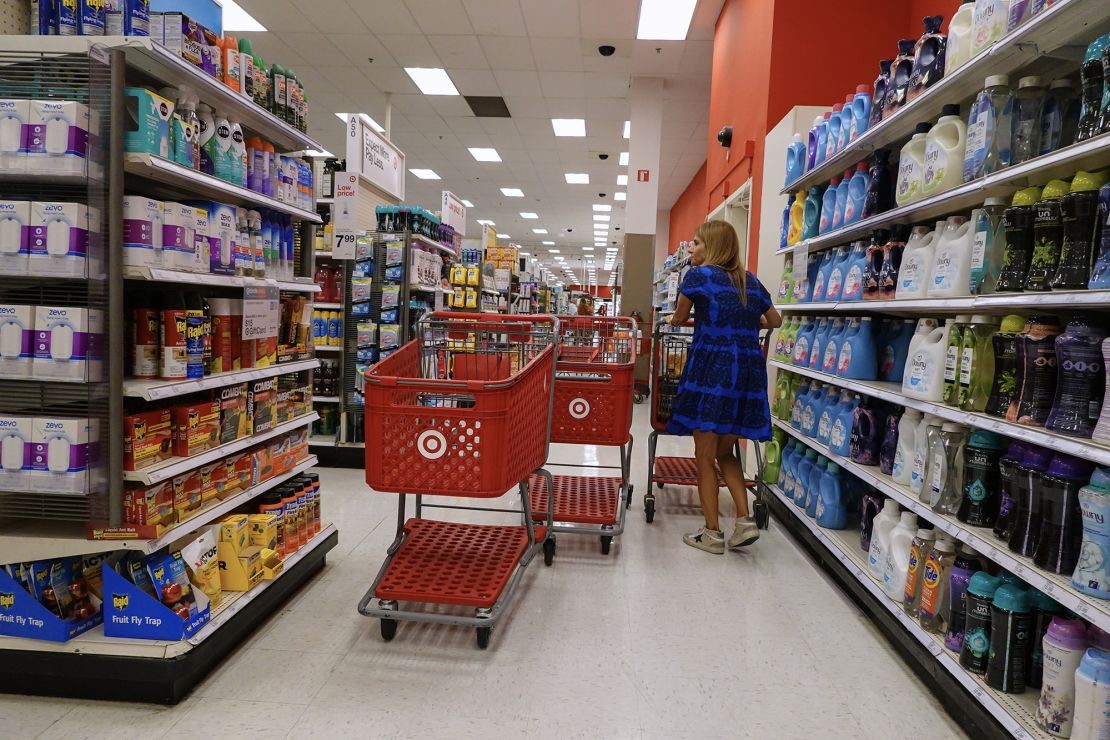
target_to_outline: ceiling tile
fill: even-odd
[[[350,34],[329,34],[328,39],[349,61],[359,66],[368,65],[370,57],[375,60],[373,64],[390,66],[397,64],[383,44],[372,34],[366,33]]]
[[[583,72],[570,72],[540,71],[541,91],[545,97],[584,97],[586,87]],[[594,81],[591,79],[591,88]]]
[[[302,12],[289,0],[242,0],[239,4],[271,32],[296,31],[304,30],[309,23]]]
[[[489,65],[477,36],[471,35],[434,35],[427,38],[445,69],[453,76],[455,71],[459,69],[470,69],[489,70]]]
[[[466,142],[466,146],[477,147],[486,147],[493,146],[494,142],[489,139],[480,120],[472,115],[458,117],[451,117],[446,120],[447,125],[454,131]]]
[[[589,74],[587,78],[586,94],[591,98],[623,98],[628,95],[630,82],[629,77],[625,74],[609,72],[595,72]]]
[[[380,40],[400,67],[442,67],[441,61],[429,42],[428,37],[417,34],[385,34],[380,36]]]
[[[335,64],[343,61],[340,50],[332,45],[327,34],[323,34],[312,31],[306,32],[284,32],[277,35],[281,41],[293,49],[297,49],[299,53],[309,64]],[[275,59],[282,59],[283,67],[286,63],[283,56],[276,56]]]
[[[461,96],[426,96],[439,116],[447,116],[460,117],[468,115],[473,115],[471,110],[465,99]]]
[[[402,68],[395,66],[390,66],[376,63],[362,67],[363,73],[379,91],[400,94],[419,94],[419,90]]]
[[[303,13],[315,28],[324,33],[350,33],[365,32],[369,30],[346,0],[314,0],[306,6],[302,5],[307,12]]]
[[[607,126],[605,130],[623,138],[623,122],[630,119],[630,105],[628,100],[622,96],[618,98],[587,98],[586,103],[586,112],[588,123],[592,128],[596,127],[596,122],[600,121]],[[611,131],[611,127],[615,127],[615,131]]]
[[[450,76],[456,87],[462,95],[481,96],[500,96],[501,92],[493,73],[489,70],[473,69],[450,69]]]
[[[420,33],[421,29],[403,0],[376,0],[369,2],[362,0],[354,0],[350,4],[356,13],[373,32],[380,35],[397,34],[411,34]],[[270,0],[252,0],[256,2],[264,2],[269,3]]]
[[[557,98],[559,97],[547,97],[548,114],[550,118],[586,118],[587,108],[586,100],[581,97]],[[589,132],[589,123],[587,120],[587,132]],[[551,128],[550,120],[547,127]],[[572,137],[559,137],[562,138],[574,138]]]
[[[478,36],[490,66],[493,70],[535,70],[535,63],[532,55],[530,42],[528,38]],[[534,92],[520,94],[535,94]]]
[[[475,33],[463,6],[459,0],[404,0],[415,20],[424,34],[470,34]]]
[[[601,39],[598,43],[612,43],[616,40],[626,40],[635,38],[638,19],[639,4],[638,0],[610,0],[606,2],[597,2],[597,0],[579,0],[579,5],[581,24],[581,34],[583,38],[594,38]]]
[[[541,97],[514,97],[506,96],[506,102],[511,114],[514,118],[539,118],[548,119],[548,112],[547,104],[545,99]],[[532,94],[538,93],[538,89],[533,89]],[[548,126],[550,126],[550,121],[548,120]]]
[[[522,10],[527,27],[528,35],[534,37],[557,37],[576,38],[580,35],[578,6],[574,1],[558,3],[547,0],[520,0]]]
[[[485,35],[498,36],[525,36],[527,32],[522,14],[517,0],[462,0],[473,27],[476,31]]]
[[[526,96],[535,95],[540,89],[538,73],[531,71],[516,71],[495,69],[494,74],[503,95],[507,98],[514,96]]]

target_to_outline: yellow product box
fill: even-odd
[[[272,580],[282,573],[284,566],[284,562],[279,552],[269,548],[263,548],[261,552],[261,557],[263,576],[264,580]]]
[[[221,545],[226,544],[230,547],[232,552],[238,556],[249,543],[249,520],[246,514],[233,514],[226,517],[220,524],[220,531],[219,536]]]
[[[274,514],[252,514],[248,516],[250,544],[265,549],[273,550],[277,548],[278,524],[278,517]]]
[[[231,543],[221,541],[218,546],[218,555],[220,563],[220,577],[223,590],[228,591],[248,591],[263,579],[261,552],[261,548],[252,545],[245,547],[237,553],[233,549]]]

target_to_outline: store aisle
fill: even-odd
[[[644,524],[641,499],[646,479],[647,406],[636,407],[635,500],[627,530],[608,558],[600,556],[597,539],[560,536],[555,565],[548,570],[537,559],[524,579],[515,608],[494,634],[488,651],[476,650],[473,630],[402,623],[394,643],[382,643],[377,622],[359,615],[355,607],[381,562],[393,532],[396,498],[368,492],[359,471],[323,469],[326,516],[339,525],[340,539],[325,571],[176,708],[0,696],[0,724],[10,738],[194,738],[200,728],[219,728],[218,737],[633,737],[888,738],[918,727],[934,738],[963,737],[961,732],[855,606],[817,571],[774,521],[758,544],[745,553],[711,556],[684,546],[680,534],[699,525],[694,492],[664,493],[654,525]],[[594,448],[558,447],[551,459],[568,462],[597,460]],[[684,454],[690,441],[662,438],[660,453]],[[616,462],[609,450],[601,450],[601,462]]]

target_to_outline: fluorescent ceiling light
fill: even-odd
[[[607,237],[608,235],[608,231],[604,230],[598,230],[594,231],[594,236],[597,237]]]
[[[563,119],[553,118],[551,120],[555,136],[563,137],[584,137],[586,133],[585,119]]]
[[[443,68],[415,68],[405,68],[406,72],[421,91],[427,95],[437,95],[458,96],[459,92]]]
[[[548,252],[554,254],[559,254],[561,250],[557,249],[548,249]]]
[[[630,121],[625,120],[623,130],[623,138],[628,139],[630,138]]]
[[[232,32],[267,32],[266,28],[233,0],[222,0],[222,30]]]
[[[532,229],[533,233],[540,235],[544,235],[548,234],[548,230],[541,228]]]
[[[506,234],[499,233],[495,235],[497,238],[506,239],[510,239],[511,237],[510,235]]]
[[[318,157],[327,158],[334,158],[333,154],[325,150],[318,150],[310,149],[305,151],[305,155],[314,158]]]
[[[463,205],[468,208],[474,208],[474,204],[469,201],[464,199],[462,202]]]
[[[585,251],[593,251],[594,249],[594,247],[588,246],[584,246],[581,248]]]
[[[642,0],[636,38],[642,40],[685,40],[691,23],[697,0]]]
[[[627,193],[623,191],[618,191],[614,193],[614,199],[617,201],[622,201],[622,202],[627,200]]]
[[[368,115],[364,113],[355,114],[351,113],[344,113],[338,112],[334,114],[343,122],[345,127],[351,115],[357,115],[368,123],[373,129],[379,133],[382,133],[386,130],[372,118]]]
[[[520,212],[521,218],[526,219],[538,219],[538,215],[533,212]]]
[[[589,175],[586,173],[565,173],[565,179],[568,184],[590,184]]]
[[[627,174],[622,174],[617,176],[617,186],[627,186],[628,178]]]
[[[612,206],[607,204],[593,204],[592,209],[596,212],[612,212]]]
[[[441,178],[432,169],[410,168],[409,172],[418,178],[424,180],[440,180]]]
[[[524,197],[522,190],[518,188],[500,188],[501,192],[507,197]]]
[[[483,219],[478,219],[477,222],[479,224],[488,226],[493,225],[496,223],[491,220]]]
[[[611,217],[605,214],[593,214],[593,220],[596,221],[605,222],[609,222]]]
[[[530,252],[526,252],[522,251],[518,253],[521,256],[531,256]]]
[[[552,241],[543,241],[542,244],[545,245],[554,246],[556,242]]]
[[[468,148],[468,150],[475,160],[481,162],[501,162],[502,160],[496,149],[492,148]]]
[[[619,159],[619,166],[627,166],[629,163],[629,152],[621,152]],[[618,184],[621,184],[618,180]]]

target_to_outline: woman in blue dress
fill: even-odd
[[[731,549],[750,545],[759,538],[758,529],[750,514],[742,469],[733,451],[739,437],[758,442],[771,439],[766,366],[758,340],[760,328],[777,328],[782,322],[766,289],[754,275],[746,272],[740,253],[738,236],[731,225],[723,221],[709,221],[698,228],[689,254],[692,267],[685,275],[671,325],[680,326],[687,322],[693,307],[695,319],[694,333],[680,381],[668,432],[681,435],[693,434],[699,493],[706,526],[684,536],[685,544],[716,554],[724,553],[726,542],[718,520],[718,469],[734,500],[737,514],[736,526],[726,545]]]

